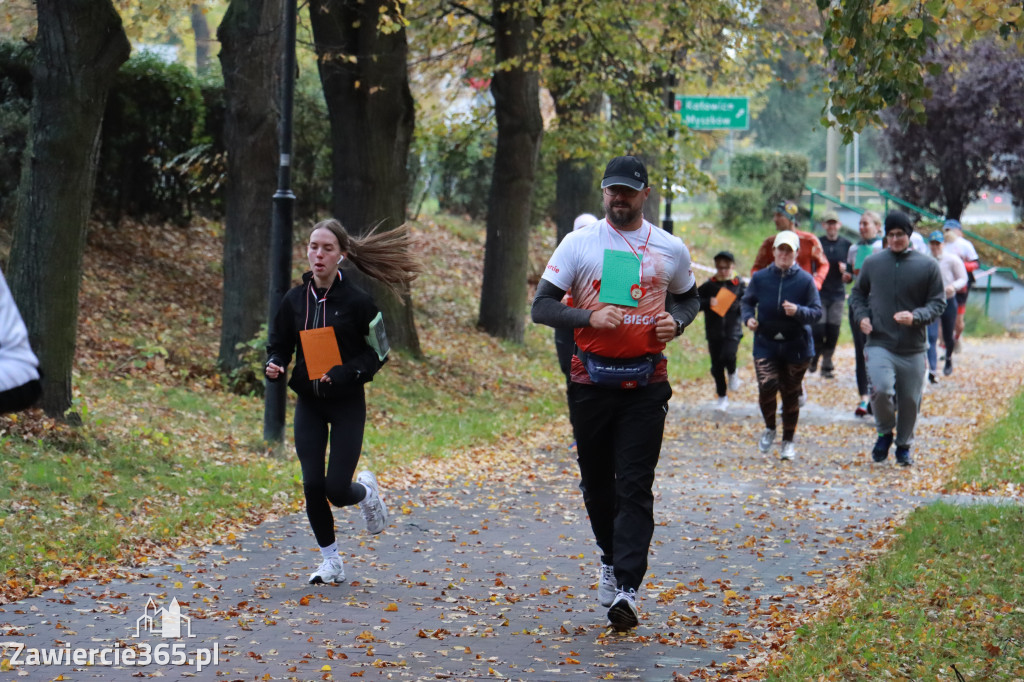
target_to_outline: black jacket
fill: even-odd
[[[726,281],[719,281],[713,277],[697,288],[700,301],[700,309],[705,312],[705,335],[708,340],[737,339],[742,338],[741,311],[741,300],[745,291],[745,286],[738,276]],[[724,317],[710,310],[710,300],[715,297],[722,288],[726,288],[737,296]]]
[[[383,364],[365,339],[369,331],[369,325],[379,312],[371,297],[342,275],[332,286],[323,300],[316,294],[315,284],[311,286],[312,273],[308,272],[303,275],[303,283],[289,290],[282,299],[269,334],[268,361],[286,368],[295,351],[296,363],[288,384],[298,395],[329,399],[346,397],[361,390],[364,383],[370,381]],[[343,364],[328,370],[331,383],[322,383],[317,376],[311,380],[308,376],[299,335],[302,330],[328,326],[333,326]]]

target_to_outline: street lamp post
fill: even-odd
[[[273,324],[280,302],[291,284],[291,273],[294,195],[290,187],[293,107],[296,63],[296,28],[297,0],[286,0],[283,4],[283,43],[281,85],[281,111],[279,133],[279,154],[278,187],[273,197],[273,211],[270,253],[270,272],[268,328]],[[286,383],[283,378],[273,382],[265,381],[264,441],[272,442],[283,442],[286,406]]]
[[[672,234],[674,229],[674,222],[672,218],[672,192],[671,173],[667,173],[669,181],[665,191],[665,212],[662,227],[667,233]],[[676,83],[676,79],[673,74],[669,74],[667,78],[666,89],[666,103],[669,111],[674,114],[676,110],[676,97],[674,91],[674,87]],[[670,126],[668,131],[669,143],[670,149],[675,133],[675,127],[674,123],[670,122]]]

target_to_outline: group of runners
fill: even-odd
[[[852,243],[840,234],[841,221],[834,211],[822,215],[822,237],[798,229],[798,206],[783,200],[773,212],[777,234],[765,240],[754,259],[748,284],[735,274],[735,258],[726,250],[715,255],[715,274],[698,288],[719,410],[728,409],[728,392],[740,384],[736,371],[736,351],[745,326],[754,331],[753,358],[765,428],[757,443],[762,452],[769,452],[776,441],[776,398],[781,398],[782,433],[780,459],[795,458],[794,436],[800,408],[807,399],[802,385],[805,374],[820,371],[822,378],[835,379],[834,353],[840,335],[849,284],[853,283],[847,315],[854,344],[856,378],[859,400],[854,412],[859,418],[874,414],[880,387],[888,385],[893,362],[876,361],[876,377],[871,377],[869,355],[879,356],[881,347],[901,357],[927,358],[927,381],[938,383],[938,344],[943,348],[943,375],[953,373],[953,354],[963,328],[967,295],[979,262],[976,250],[963,236],[960,221],[950,219],[923,239],[907,215],[894,210],[885,220],[871,210],[859,216],[859,241]],[[883,303],[900,297],[896,289],[933,278],[937,271],[941,285],[942,305],[924,296],[900,301],[906,311],[921,310],[904,325],[909,329],[884,329],[894,322],[875,316]],[[876,281],[876,292],[857,284],[864,262],[882,252],[900,255],[892,282]],[[884,459],[882,445],[895,439],[899,464],[912,464],[909,452],[912,429],[902,438],[890,436],[889,404],[897,398],[881,392],[884,402],[874,457]],[[905,376],[898,384],[914,408],[903,406],[906,420],[920,403],[921,389]],[[905,236],[908,248],[900,248]],[[907,261],[911,252],[920,255]],[[940,312],[934,316],[929,305]]]

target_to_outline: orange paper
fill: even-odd
[[[316,380],[323,376],[326,372],[335,366],[343,365],[333,326],[300,331],[300,339],[307,370],[310,380]]]
[[[715,296],[715,304],[710,308],[720,316],[724,317],[736,299],[736,294],[723,286]]]

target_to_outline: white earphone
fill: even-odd
[[[344,258],[344,256],[342,256],[338,259],[337,264],[339,265],[343,262]]]

